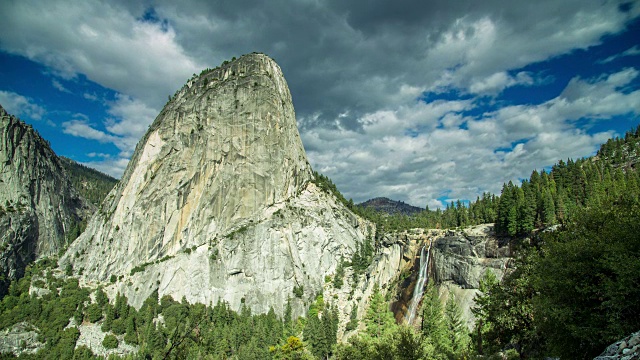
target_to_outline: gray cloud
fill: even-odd
[[[526,176],[533,168],[551,165],[556,159],[588,155],[607,133],[590,136],[574,128],[572,121],[582,113],[603,118],[625,111],[638,112],[637,92],[621,91],[623,77],[636,76],[634,68],[600,79],[573,79],[561,96],[538,106],[508,106],[479,118],[467,118],[463,111],[477,108],[476,99],[423,103],[416,100],[425,92],[456,90],[472,96],[496,95],[508,87],[518,85],[536,86],[539,74],[512,72],[526,65],[599,43],[604,35],[621,31],[629,20],[640,15],[640,6],[634,2],[626,13],[619,10],[620,2],[576,1],[399,1],[259,1],[245,2],[200,0],[135,2],[81,2],[24,0],[1,2],[0,9],[7,21],[0,36],[0,48],[50,66],[59,77],[69,78],[79,73],[122,94],[114,104],[108,104],[111,117],[103,120],[108,131],[99,135],[79,126],[87,123],[68,123],[65,130],[78,129],[78,136],[94,135],[95,140],[115,142],[125,158],[167,98],[192,74],[204,67],[213,67],[230,58],[254,51],[266,52],[280,64],[289,83],[305,148],[314,168],[331,176],[350,198],[360,201],[379,194],[434,207],[437,197],[470,198],[483,191],[499,191],[501,181]],[[587,110],[578,99],[594,101],[598,106]],[[115,164],[112,169],[122,168],[123,160]]]

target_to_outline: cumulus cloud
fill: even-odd
[[[158,112],[141,101],[122,94],[116,94],[116,100],[109,104],[108,113],[114,117],[107,119],[106,127],[109,132],[117,135],[139,139],[146,131],[149,125],[152,123]]]
[[[91,124],[89,118],[81,114],[76,114],[74,119],[62,123],[63,132],[66,134],[83,138],[97,141],[104,144],[109,143],[113,144],[121,151],[120,157],[130,157],[138,141],[152,121],[154,112],[139,101],[123,95],[117,94],[115,102],[110,102],[108,112],[112,117],[106,118],[103,125],[105,130],[99,130],[95,124]]]
[[[474,94],[485,94],[496,95],[502,92],[505,88],[517,85],[530,86],[534,84],[534,80],[531,75],[526,72],[519,72],[514,76],[509,75],[506,71],[501,71],[479,80],[473,81],[469,86],[469,91]]]
[[[34,120],[42,120],[47,112],[43,107],[35,103],[34,100],[13,92],[7,91],[0,91],[0,103],[7,112],[18,117],[27,117]]]
[[[627,69],[598,79],[572,79],[560,96],[539,105],[502,106],[482,115],[469,115],[481,111],[480,97],[495,97],[512,86],[538,86],[542,75],[522,70],[525,66],[599,44],[605,35],[617,33],[640,14],[640,6],[633,2],[622,11],[616,2],[574,0],[560,1],[405,1],[398,3],[362,0],[213,2],[202,0],[134,2],[125,1],[87,2],[25,0],[0,2],[0,12],[5,15],[4,31],[0,33],[0,49],[43,63],[64,79],[80,75],[119,93],[107,106],[108,115],[99,130],[86,119],[72,119],[63,126],[65,132],[118,146],[122,156],[108,166],[118,170],[165,101],[191,74],[243,53],[262,51],[273,57],[281,66],[291,89],[302,138],[314,168],[331,176],[347,195],[358,201],[382,195],[433,207],[441,197],[474,199],[481,191],[499,191],[500,181],[526,176],[534,167],[548,166],[560,158],[589,155],[608,132],[593,134],[575,128],[575,122],[586,116],[600,122],[623,112],[638,113],[638,95],[625,79],[637,78],[637,69]],[[469,96],[455,100],[420,101],[424,94],[453,92]],[[100,97],[86,92],[84,98],[95,101]],[[632,56],[637,49],[631,47],[623,56]]]
[[[380,111],[362,116],[363,131],[340,129],[311,129],[302,134],[311,162],[328,175],[348,194],[359,202],[375,193],[406,200],[415,205],[443,206],[437,199],[474,199],[485,191],[499,193],[502,182],[515,181],[529,175],[533,169],[551,165],[560,159],[576,158],[592,154],[600,144],[613,135],[612,131],[603,131],[590,134],[573,126],[572,121],[588,118],[594,121],[607,121],[612,116],[629,113],[640,114],[640,90],[628,92],[620,90],[639,73],[634,68],[625,70],[594,79],[573,78],[560,96],[538,105],[511,105],[475,118],[464,114],[476,106],[472,101],[440,101],[428,104],[416,104],[398,111]],[[428,131],[407,131],[421,126]],[[329,147],[333,151],[324,151],[322,146]]]
[[[157,109],[166,101],[167,95],[172,94],[192,73],[200,71],[204,66],[188,56],[177,42],[175,30],[155,23],[140,20],[128,9],[116,2],[84,2],[68,1],[44,2],[33,0],[1,3],[0,10],[4,16],[4,29],[0,34],[0,42],[5,51],[24,56],[50,67],[58,75],[67,80],[83,73],[89,79],[106,87],[139,98]]]
[[[127,165],[137,142],[139,138],[131,136],[118,136],[111,132],[98,130],[95,125],[90,123],[89,119],[77,113],[75,118],[71,120],[63,122],[62,125],[63,133],[73,136],[97,141],[103,144],[113,144],[121,151],[116,157],[106,153],[92,152],[85,155],[96,160],[82,163],[117,178],[121,177]]]
[[[62,123],[63,132],[70,135],[87,139],[96,140],[102,143],[111,143],[117,141],[117,138],[102,131],[96,129],[89,124],[84,120],[79,120],[78,119],[67,121]]]

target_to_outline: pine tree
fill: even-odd
[[[287,303],[285,308],[285,312],[283,318],[283,339],[287,339],[289,337],[294,335],[294,331],[292,321],[292,311],[290,297],[288,300],[287,298]]]
[[[455,296],[451,293],[445,307],[445,325],[446,323],[448,341],[447,342],[451,344],[452,357],[457,358],[463,358],[463,354],[467,352],[469,344],[469,339],[466,326],[463,321],[461,309],[455,300]]]
[[[474,334],[474,344],[478,354],[483,355],[485,346],[484,334],[491,331],[493,324],[489,320],[489,309],[492,307],[495,300],[493,292],[495,288],[499,285],[497,278],[493,272],[488,267],[479,283],[479,292],[474,298],[474,307],[470,308],[476,319]]]
[[[521,200],[519,205],[518,218],[518,232],[521,234],[528,234],[535,228],[536,206],[536,199],[535,190],[529,182],[525,180],[522,184],[521,189],[521,194],[519,190],[519,196],[521,196]]]
[[[304,330],[304,341],[309,345],[311,353],[318,358],[323,358],[328,351],[328,343],[326,338],[326,334],[324,330],[321,322],[317,315],[318,314],[309,314],[307,320]]]
[[[370,300],[369,306],[366,313],[364,320],[366,327],[365,332],[374,339],[378,339],[382,338],[384,334],[395,329],[396,326],[395,319],[377,284],[374,287]]]
[[[323,355],[328,358],[331,352],[332,346],[337,343],[337,318],[334,319],[334,315],[337,316],[336,312],[335,315],[331,308],[325,308],[322,314],[322,329],[325,333],[324,339],[325,337],[326,345]]]
[[[447,330],[443,311],[443,307],[439,297],[437,288],[432,283],[428,283],[422,305],[422,312],[423,316],[422,323],[422,332],[424,337],[429,339],[428,341],[432,344],[438,352],[449,354],[452,350],[451,342],[447,335]]]
[[[550,192],[546,188],[543,192],[542,211],[542,223],[546,226],[553,225],[556,221],[556,210],[552,196]]]
[[[114,319],[115,315],[115,311],[113,306],[108,303],[104,306],[106,306],[105,313],[105,318],[101,327],[102,331],[105,332],[111,330],[112,323]]]
[[[103,288],[98,288],[100,289],[96,290],[96,301],[98,305],[102,308],[109,302],[108,298],[106,294],[102,289]]]
[[[135,325],[135,321],[133,316],[127,318],[126,331],[124,338],[124,341],[129,344],[136,345],[138,344],[138,339]]]

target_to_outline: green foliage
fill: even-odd
[[[40,336],[46,347],[39,352],[40,358],[44,353],[50,358],[71,358],[74,352],[75,344],[79,336],[79,331],[75,328],[65,329],[71,317],[81,314],[83,304],[89,299],[87,290],[79,287],[77,279],[57,279],[47,270],[47,283],[54,291],[40,298],[29,294],[29,287],[33,275],[42,276],[45,271],[44,267],[53,265],[45,263],[36,263],[26,268],[24,277],[18,281],[11,282],[9,293],[3,297],[0,303],[0,328],[2,329],[10,327],[17,323],[25,321],[39,329]]]
[[[532,282],[538,296],[533,297],[535,324],[547,340],[549,351],[564,358],[591,358],[599,354],[606,345],[640,328],[640,317],[637,312],[640,307],[640,235],[640,202],[636,196],[625,197],[612,204],[577,211],[573,221],[569,222],[564,230],[551,233],[545,236],[543,249],[533,257]]]
[[[109,301],[107,296],[105,292],[101,289],[103,288],[98,288],[96,291],[96,302],[101,308],[105,306]]]
[[[131,269],[130,274],[130,275],[134,275],[135,273],[142,272],[149,266],[154,264],[158,264],[171,259],[175,257],[171,255],[167,255],[162,258],[158,260],[149,262],[146,262],[142,264],[138,265]],[[190,248],[184,250],[186,253],[190,253],[192,249]]]
[[[79,191],[81,195],[97,206],[100,204],[118,181],[117,179],[93,169],[80,164],[70,159],[60,156],[61,162],[75,189]]]
[[[389,305],[385,300],[379,288],[376,283],[374,288],[366,314],[363,320],[366,326],[365,333],[371,337],[379,339],[383,337],[386,333],[394,330],[396,326],[395,319],[392,312],[389,309]]]
[[[501,285],[489,277],[482,282],[483,294],[477,297],[474,312],[479,320],[476,326],[474,343],[479,352],[490,353],[514,346],[525,356],[555,355],[564,358],[592,358],[598,354],[609,344],[640,328],[640,322],[637,311],[640,306],[640,244],[637,237],[640,232],[640,202],[636,196],[624,196],[615,202],[603,203],[599,207],[574,208],[574,216],[566,220],[564,228],[543,234],[538,248],[529,249],[520,254],[514,271],[506,275]]]
[[[302,298],[302,297],[304,293],[304,289],[303,285],[298,285],[300,286],[294,286],[292,291],[294,295],[298,298]]]
[[[437,288],[429,281],[422,304],[422,333],[423,337],[429,339],[430,344],[440,353],[445,354],[451,354],[453,351],[451,341],[445,320],[443,307],[439,297]]]
[[[497,234],[510,236],[529,235],[533,229],[558,223],[563,224],[579,213],[581,208],[593,206],[602,206],[624,195],[637,197],[640,193],[638,171],[634,164],[639,160],[640,134],[640,127],[627,133],[623,139],[619,138],[611,139],[601,146],[596,157],[584,159],[561,161],[554,165],[549,173],[533,171],[529,180],[524,180],[520,187],[512,183],[504,184],[500,197],[495,221]]]
[[[307,315],[306,322],[303,333],[305,342],[309,345],[310,352],[318,358],[327,358],[333,353],[333,346],[337,343],[338,315],[336,310],[325,306],[322,296],[320,294],[316,299],[315,303],[310,308]]]
[[[472,310],[480,320],[476,324],[474,344],[479,353],[489,354],[497,352],[508,347],[516,347],[524,353],[531,355],[540,355],[542,348],[542,340],[539,333],[535,330],[533,321],[535,317],[532,300],[535,293],[531,280],[532,264],[531,252],[524,252],[516,259],[515,270],[504,277],[502,284],[497,283],[491,274],[485,274],[482,284],[484,294],[477,298],[476,307]]]
[[[113,349],[118,347],[119,343],[118,339],[113,335],[109,334],[104,337],[102,344],[106,349]]]
[[[499,290],[499,282],[493,272],[487,268],[479,285],[479,292],[474,298],[475,306],[470,309],[476,318],[475,327],[474,331],[472,335],[473,339],[473,344],[477,353],[483,355],[486,347],[484,334],[491,332],[493,324],[489,318],[489,309],[495,308],[495,296],[494,291]]]
[[[368,237],[363,244],[357,243],[356,251],[354,251],[351,261],[351,265],[353,269],[354,278],[361,274],[363,274],[371,263],[373,258],[374,252],[372,241],[370,237]]]
[[[463,320],[462,314],[462,310],[456,302],[454,294],[450,294],[450,296],[446,303],[444,314],[445,316],[445,323],[448,337],[447,342],[451,344],[451,352],[452,356],[458,358],[469,351],[470,339],[466,325]]]
[[[281,346],[271,346],[269,349],[273,359],[278,360],[310,360],[314,359],[312,355],[307,351],[306,351],[304,343],[297,337],[293,336],[289,336],[286,340],[285,344]]]
[[[335,196],[345,206],[358,215],[376,224],[379,238],[384,232],[406,230],[414,228],[450,228],[494,222],[496,218],[498,198],[488,193],[484,193],[473,202],[466,205],[459,201],[455,203],[448,204],[444,211],[439,209],[435,211],[427,210],[411,216],[400,214],[390,214],[378,212],[372,208],[355,205],[341,194],[334,183],[327,177],[314,171],[314,183],[324,191]]]
[[[106,304],[105,309],[105,315],[104,320],[101,327],[102,331],[106,332],[111,330],[112,325],[115,317],[115,311],[114,307],[110,304]]]
[[[236,229],[224,236],[229,239],[233,239],[237,237],[241,236],[246,233],[249,229],[249,226],[247,225],[243,225]]]
[[[103,316],[102,309],[99,304],[91,304],[85,308],[85,315],[88,322],[94,323],[100,320]]]
[[[384,360],[443,359],[445,358],[440,354],[436,353],[432,345],[419,336],[413,328],[406,326],[396,326],[380,338],[373,338],[363,334],[350,337],[348,343],[343,343],[337,344],[335,356],[337,360],[375,359]]]
[[[345,331],[351,331],[357,329],[358,325],[357,312],[357,307],[355,304],[352,308],[350,315],[350,321],[346,324]]]
[[[98,359],[88,347],[84,345],[77,347],[74,351],[73,356],[73,360],[91,360]]]

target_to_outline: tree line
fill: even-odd
[[[606,346],[640,329],[640,191],[638,185],[638,152],[640,148],[640,127],[627,133],[624,138],[611,139],[603,145],[594,157],[576,161],[558,162],[548,174],[534,175],[520,187],[509,184],[504,187],[500,202],[498,220],[496,226],[501,233],[512,236],[529,235],[532,244],[518,243],[514,268],[499,283],[491,273],[486,274],[481,284],[481,295],[476,298],[475,312],[477,319],[473,343],[477,353],[491,354],[509,348],[523,358],[540,358],[547,356],[566,358],[593,358],[603,351]],[[531,228],[559,224],[554,230],[530,234]]]
[[[272,308],[267,314],[253,314],[244,303],[238,312],[232,310],[226,302],[222,301],[213,306],[190,304],[184,298],[178,302],[170,296],[159,297],[157,290],[152,293],[138,310],[128,304],[128,299],[119,293],[111,303],[102,288],[91,290],[80,286],[77,278],[63,276],[54,270],[58,264],[51,260],[44,260],[29,266],[24,277],[11,283],[8,294],[0,301],[0,331],[21,322],[26,322],[32,326],[43,346],[36,354],[22,353],[19,359],[101,359],[86,346],[75,346],[80,335],[77,324],[98,324],[106,335],[102,343],[106,349],[117,348],[121,342],[139,347],[137,353],[126,357],[134,359],[180,359],[191,358],[214,359],[286,359],[302,356],[311,359],[324,359],[333,353],[337,340],[338,317],[336,308],[330,307],[319,294],[305,317],[292,317],[290,301],[282,317],[277,316]],[[43,289],[42,295],[30,294],[31,286]],[[10,358],[11,354],[3,354],[1,358]],[[77,326],[69,326],[72,318]],[[118,357],[110,354],[109,359]]]
[[[95,205],[99,206],[106,196],[116,184],[118,180],[110,176],[76,162],[68,158],[60,157],[61,162],[70,179],[73,186],[81,195]]]

